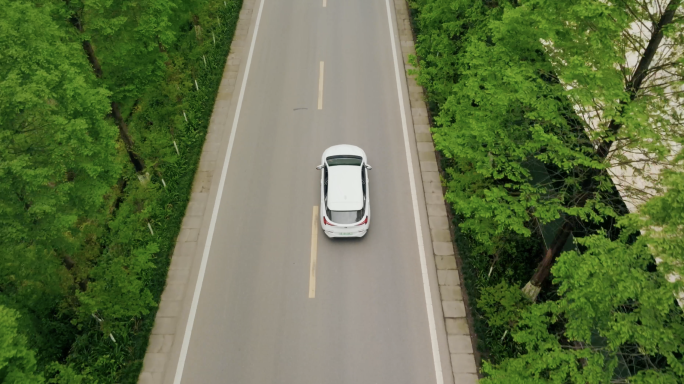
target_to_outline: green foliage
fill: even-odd
[[[624,210],[607,170],[623,170],[653,183],[654,190],[636,188],[634,184],[621,185],[621,196],[642,201],[664,186],[649,171],[649,166],[677,166],[681,160],[671,160],[681,142],[683,92],[678,92],[684,73],[681,48],[684,41],[684,26],[680,11],[664,32],[665,37],[637,92],[634,75],[651,36],[635,26],[658,22],[665,9],[634,0],[616,2],[528,0],[520,1],[410,0],[417,32],[416,57],[410,58],[417,67],[418,83],[425,87],[434,120],[433,136],[436,148],[443,154],[448,189],[446,197],[458,219],[457,241],[481,350],[490,361],[486,369],[492,382],[603,382],[626,377],[622,372],[627,365],[635,374],[629,380],[667,381],[677,366],[659,353],[679,354],[659,345],[654,353],[633,350],[638,343],[630,339],[611,350],[593,345],[606,338],[595,323],[584,327],[592,332],[592,349],[580,346],[588,341],[568,335],[570,309],[558,307],[563,300],[578,306],[601,296],[579,287],[573,301],[557,295],[556,289],[579,275],[578,263],[588,259],[586,253],[563,266],[553,270],[554,286],[547,285],[538,305],[525,305],[516,291],[528,279],[543,253],[537,227],[562,217],[583,225],[584,234],[592,234],[598,226],[609,226]],[[644,227],[643,222],[629,226],[623,221],[644,219],[622,219],[623,248],[605,249],[607,259],[634,246],[624,235]],[[663,230],[658,244],[652,237],[649,248],[679,248],[676,234]],[[619,297],[622,307],[606,299],[604,311],[628,308],[635,295]],[[605,295],[609,286],[625,276],[615,275],[614,280],[598,280],[594,289]],[[663,272],[677,264],[664,262],[657,267]],[[643,286],[644,295],[650,295],[655,286]],[[580,248],[599,246],[588,239]],[[614,258],[636,269],[635,262]],[[506,331],[514,331],[515,339],[503,337]],[[648,153],[640,159],[629,154]],[[628,61],[625,52],[636,53]],[[615,274],[626,272],[616,267]]]
[[[507,282],[503,281],[496,285],[487,287],[482,290],[480,299],[477,306],[482,310],[483,314],[487,319],[489,326],[496,327],[504,327],[509,330],[513,328],[518,322],[521,311],[530,303],[522,293],[519,287],[509,285]]]
[[[102,68],[102,77],[107,87],[113,92],[112,100],[119,102],[138,97],[150,87],[156,85],[164,76],[164,63],[167,59],[164,47],[170,47],[176,41],[176,26],[172,24],[173,14],[177,6],[174,0],[144,0],[140,1],[120,0],[77,0],[66,2],[65,12],[80,33],[79,38],[90,42],[95,48],[95,54]]]
[[[181,224],[221,77],[241,6],[240,0],[183,2],[167,0],[132,1],[0,1],[0,146],[0,247],[0,309],[8,308],[11,319],[5,322],[0,311],[0,337],[3,341],[0,376],[12,372],[3,382],[22,382],[19,375],[36,375],[28,381],[64,384],[137,382],[177,234]],[[118,101],[138,151],[145,160],[149,177],[141,180],[126,165],[127,155],[109,116],[111,101]],[[99,79],[92,66],[95,61],[103,70]],[[176,140],[181,155],[176,154],[172,141]]]
[[[43,383],[44,379],[40,374],[36,372],[36,360],[33,352],[27,346],[25,337],[21,335],[17,332],[17,320],[18,316],[17,312],[13,310],[0,305],[0,382],[11,384],[36,384]]]
[[[610,382],[612,372],[617,366],[617,359],[607,359],[600,353],[594,353],[588,348],[567,348],[560,343],[556,337],[546,330],[557,320],[549,316],[541,306],[533,305],[530,310],[522,315],[520,326],[529,327],[529,331],[516,333],[514,337],[517,342],[523,344],[528,352],[520,357],[506,360],[496,368],[486,361],[482,369],[488,376],[480,381],[485,384],[498,383],[599,383]]]
[[[127,184],[115,217],[109,222],[102,262],[93,271],[93,281],[88,286],[88,291],[78,297],[85,300],[78,319],[84,331],[74,343],[68,362],[82,372],[89,368],[89,375],[103,383],[126,382],[137,382],[156,312],[155,307],[159,300],[164,287],[170,259],[185,211],[218,88],[241,6],[240,1],[230,1],[225,5],[221,2],[205,3],[198,13],[204,36],[214,33],[217,44],[213,45],[213,39],[199,40],[194,30],[183,30],[175,44],[168,49],[169,60],[166,66],[165,78],[169,80],[158,84],[141,96],[129,121],[131,133],[137,137],[138,150],[146,157],[150,181],[142,185],[134,174],[125,174]],[[193,72],[201,88],[197,92],[192,79]],[[172,140],[176,140],[181,156],[176,154]],[[183,118],[182,111],[187,113],[188,122]],[[149,233],[148,222],[155,233]],[[107,334],[112,331],[115,342]],[[207,63],[205,67],[202,55],[206,57]],[[102,323],[92,316],[93,311]],[[160,182],[163,177],[166,187]]]
[[[644,206],[641,213],[627,216],[620,221],[623,231],[620,239],[613,241],[602,235],[589,236],[578,241],[587,248],[584,253],[571,252],[563,254],[553,269],[554,280],[559,286],[560,299],[531,306],[522,313],[513,337],[527,351],[519,357],[507,360],[496,366],[486,364],[484,369],[490,376],[484,383],[529,382],[532,378],[540,382],[600,383],[620,378],[636,383],[676,383],[684,380],[684,315],[674,300],[673,293],[684,292],[684,283],[680,280],[671,283],[667,278],[672,272],[681,276],[684,271],[682,255],[684,212],[684,174],[670,174],[665,185],[670,189],[664,196],[654,198]],[[645,229],[635,241],[631,235],[641,229]],[[654,269],[654,256],[663,261]]]
[[[548,185],[536,184],[526,163],[532,157],[567,171],[578,165],[589,165],[593,162],[584,148],[575,146],[576,152],[559,133],[571,130],[564,116],[567,106],[557,101],[565,94],[562,85],[544,80],[539,73],[551,73],[555,68],[539,53],[544,51],[540,40],[546,37],[541,30],[521,21],[520,8],[510,8],[500,20],[490,20],[487,36],[472,37],[462,53],[462,60],[469,64],[462,69],[459,81],[446,101],[441,107],[434,136],[436,145],[445,155],[454,159],[454,168],[450,171],[459,174],[469,174],[467,178],[453,177],[447,197],[457,212],[466,218],[462,226],[473,232],[480,242],[486,243],[488,238],[494,238],[510,231],[525,235],[531,234],[525,225],[534,216],[543,223],[558,218],[564,207],[563,189],[551,194]]]
[[[75,306],[74,292],[77,284],[85,282],[94,257],[90,249],[92,240],[100,233],[106,195],[122,168],[116,160],[116,129],[104,119],[109,110],[108,92],[96,84],[79,44],[69,41],[68,36],[51,17],[54,8],[48,4],[38,7],[26,1],[0,1],[0,130],[0,274],[0,303],[17,310],[22,314],[20,326],[30,345],[38,351],[39,363],[59,357],[73,340],[73,329],[63,323]]]
[[[145,230],[160,193],[156,185],[132,186],[126,192],[126,202],[119,207],[116,217],[109,223],[110,235],[107,241],[107,247],[90,273],[91,280],[86,291],[77,293],[80,303],[79,316],[73,320],[81,324],[96,318],[104,334],[120,331],[129,319],[148,314],[151,308],[155,306],[150,290],[146,283],[147,277],[155,266],[153,262],[154,255],[159,252],[159,246],[154,239],[150,239]]]
[[[534,219],[544,224],[566,215],[588,222],[601,223],[605,217],[617,216],[617,207],[611,204],[612,181],[604,173],[609,166],[632,168],[642,175],[644,163],[662,163],[673,150],[663,138],[678,140],[680,116],[671,105],[681,105],[681,93],[664,91],[677,80],[648,85],[633,99],[627,91],[627,80],[633,70],[625,61],[625,53],[633,42],[644,37],[624,35],[631,24],[646,16],[628,11],[639,6],[631,2],[609,3],[580,0],[558,2],[541,0],[494,4],[472,0],[424,0],[413,2],[420,10],[416,20],[420,31],[416,51],[422,59],[418,82],[427,88],[429,99],[439,107],[435,119],[434,137],[436,148],[453,161],[449,172],[453,173],[446,197],[463,220],[461,226],[492,252],[497,246],[494,240],[510,232],[530,236],[526,223]],[[594,144],[616,140],[620,142],[607,162],[597,154]],[[647,161],[632,161],[624,155],[635,148],[646,150],[650,155]],[[552,174],[545,180],[535,176],[530,163],[539,163]],[[676,40],[683,28],[680,20],[670,26],[668,35]],[[669,65],[681,72],[680,57],[672,57]],[[631,187],[630,193],[640,195],[645,192]]]
[[[154,265],[151,261],[153,256],[159,249],[155,243],[149,243],[147,247],[136,249],[127,257],[114,257],[109,254],[103,255],[91,273],[91,277],[94,281],[89,284],[87,291],[77,294],[80,301],[81,322],[94,314],[102,315],[102,328],[105,333],[113,332],[113,324],[120,324],[121,319],[128,319],[142,316],[149,313],[149,309],[155,305],[150,292],[141,278]]]
[[[104,198],[120,168],[115,161],[115,130],[103,119],[109,110],[106,90],[95,86],[93,76],[85,70],[87,65],[78,45],[64,42],[65,36],[49,17],[50,7],[36,8],[29,3],[3,1],[0,5],[3,13],[0,25],[0,48],[4,52],[0,59],[0,99],[0,133],[2,145],[0,152],[0,221],[0,242],[7,260],[3,272],[20,274],[11,280],[21,280],[21,271],[10,263],[20,258],[36,259],[36,268],[45,270],[39,285],[27,284],[38,290],[21,300],[39,300],[40,289],[61,284],[57,265],[38,267],[38,261],[57,256],[58,258],[77,253],[92,220],[96,220]]]
[[[79,373],[70,366],[57,363],[53,363],[46,367],[45,374],[46,378],[48,378],[47,383],[50,384],[97,384],[97,380],[88,375],[88,369],[85,372]]]
[[[519,290],[536,266],[535,261],[530,259],[529,255],[538,253],[544,248],[539,237],[528,238],[513,234],[507,237],[503,247],[498,252],[498,256],[484,252],[475,239],[457,228],[456,235],[456,242],[463,265],[464,284],[467,292],[472,316],[473,316],[475,332],[478,336],[478,348],[482,353],[483,358],[496,363],[508,357],[513,357],[523,351],[509,336],[516,321],[517,314],[525,302],[519,302]],[[502,301],[509,313],[492,324],[489,318],[503,308]]]
[[[505,280],[496,285],[484,285],[480,287],[480,291],[472,292],[477,297],[475,301],[477,320],[477,333],[482,347],[489,362],[498,362],[507,357],[516,356],[524,351],[510,338],[510,333],[518,323],[521,313],[531,302],[522,294],[519,284],[509,285]],[[485,284],[490,283],[486,280]]]

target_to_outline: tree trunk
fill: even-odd
[[[63,263],[67,269],[67,270],[71,270],[75,265],[75,263],[73,259],[68,255],[65,255],[63,258]]]
[[[94,72],[97,78],[102,78],[102,72],[101,67],[93,49],[91,42],[85,39],[82,44],[82,45],[90,63],[91,63]]]
[[[102,74],[102,70],[91,43],[89,40],[85,40],[82,42],[82,46],[90,63],[97,78],[101,78]],[[80,19],[74,14],[68,19],[72,24],[79,32],[79,33],[83,33],[83,26]]]
[[[157,38],[157,39],[159,51],[163,53],[167,51],[163,44],[162,44],[161,40],[158,35]]]
[[[121,139],[124,143],[127,152],[136,172],[140,173],[145,169],[144,161],[133,150],[134,143],[129,133],[127,125],[122,117],[118,103],[111,102],[112,112],[118,127]],[[83,48],[97,78],[102,78],[102,70],[90,40],[84,40],[82,44]],[[74,14],[69,20],[76,29],[81,33],[83,33],[83,26],[80,19]]]
[[[540,292],[542,284],[550,274],[550,270],[554,263],[556,258],[560,253],[568,239],[572,233],[574,226],[571,221],[565,221],[557,233],[552,243],[548,248],[531,279],[523,288],[523,292],[530,300],[534,301]]]
[[[647,72],[663,38],[663,31],[666,26],[672,23],[675,13],[682,0],[670,0],[665,11],[654,29],[648,44],[631,79],[627,83],[625,89],[628,93],[630,101],[635,100],[646,76]],[[574,229],[574,222],[570,220],[564,223],[555,235],[552,244],[543,256],[541,261],[531,279],[523,288],[523,292],[530,300],[535,301],[541,289],[541,285],[549,275],[552,267],[563,246]],[[578,207],[583,207],[588,199],[597,192],[598,184],[594,179],[603,172],[594,168],[586,174],[586,176],[582,183],[582,196],[576,205]],[[607,158],[613,143],[613,139],[604,139],[596,149],[596,157],[603,162]],[[622,127],[621,123],[613,119],[608,126],[606,137],[615,137]],[[627,105],[626,101],[621,101],[621,105]]]
[[[626,85],[625,89],[629,94],[630,101],[636,99],[638,93],[646,76],[647,72],[654,57],[663,38],[663,31],[666,26],[672,23],[675,13],[682,0],[670,0],[663,14],[655,28],[647,46],[640,60],[636,70],[632,78]],[[602,160],[607,157],[612,145],[612,140],[604,140],[597,149],[596,153]],[[608,136],[617,134],[622,124],[613,119],[609,125],[608,132]],[[626,105],[624,101],[620,103]]]
[[[136,172],[141,173],[145,168],[143,160],[133,151],[133,147],[134,143],[128,131],[127,125],[121,113],[120,107],[117,102],[112,102],[111,105],[112,109],[112,113],[114,117],[120,132],[120,136],[125,145],[127,152],[132,163],[136,170]]]
[[[68,271],[70,271],[76,266],[75,262],[69,255],[65,255],[63,258],[63,263]],[[87,283],[88,283],[87,279],[83,279],[85,280],[81,280],[77,283],[81,291],[84,292],[87,290]]]

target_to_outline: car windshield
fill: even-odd
[[[328,211],[328,215],[331,221],[335,223],[342,224],[351,224],[360,221],[363,217],[364,209],[356,211]]]
[[[353,166],[360,166],[362,163],[362,158],[355,156],[331,156],[326,159],[328,166],[336,166],[340,165]]]

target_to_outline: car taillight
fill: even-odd
[[[327,220],[325,216],[324,215],[323,220],[324,224],[327,225],[332,226],[336,226],[328,221]]]
[[[355,226],[358,226],[363,225],[368,223],[368,217],[366,216],[364,220]]]

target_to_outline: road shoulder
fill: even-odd
[[[169,384],[173,383],[199,270],[208,232],[209,224],[214,207],[224,159],[226,155],[230,135],[231,123],[235,114],[239,90],[236,85],[241,84],[244,74],[249,42],[255,25],[257,0],[243,0],[242,7],[216,99],[208,130],[203,147],[190,198],[172,256],[168,275],[143,363],[143,368],[138,380],[138,384]]]
[[[416,83],[415,76],[408,76],[408,69],[415,69],[408,61],[408,55],[415,55],[415,43],[406,0],[393,0],[406,84],[409,95],[410,109],[414,131],[429,227],[440,295],[442,312],[445,321],[436,323],[444,325],[447,337],[451,368],[443,367],[444,372],[452,371],[454,384],[469,384],[478,382],[477,366],[475,356],[475,340],[471,325],[467,318],[466,306],[464,301],[465,289],[457,265],[458,252],[455,247],[448,217],[436,154],[431,134],[427,107],[425,102],[424,89]]]

